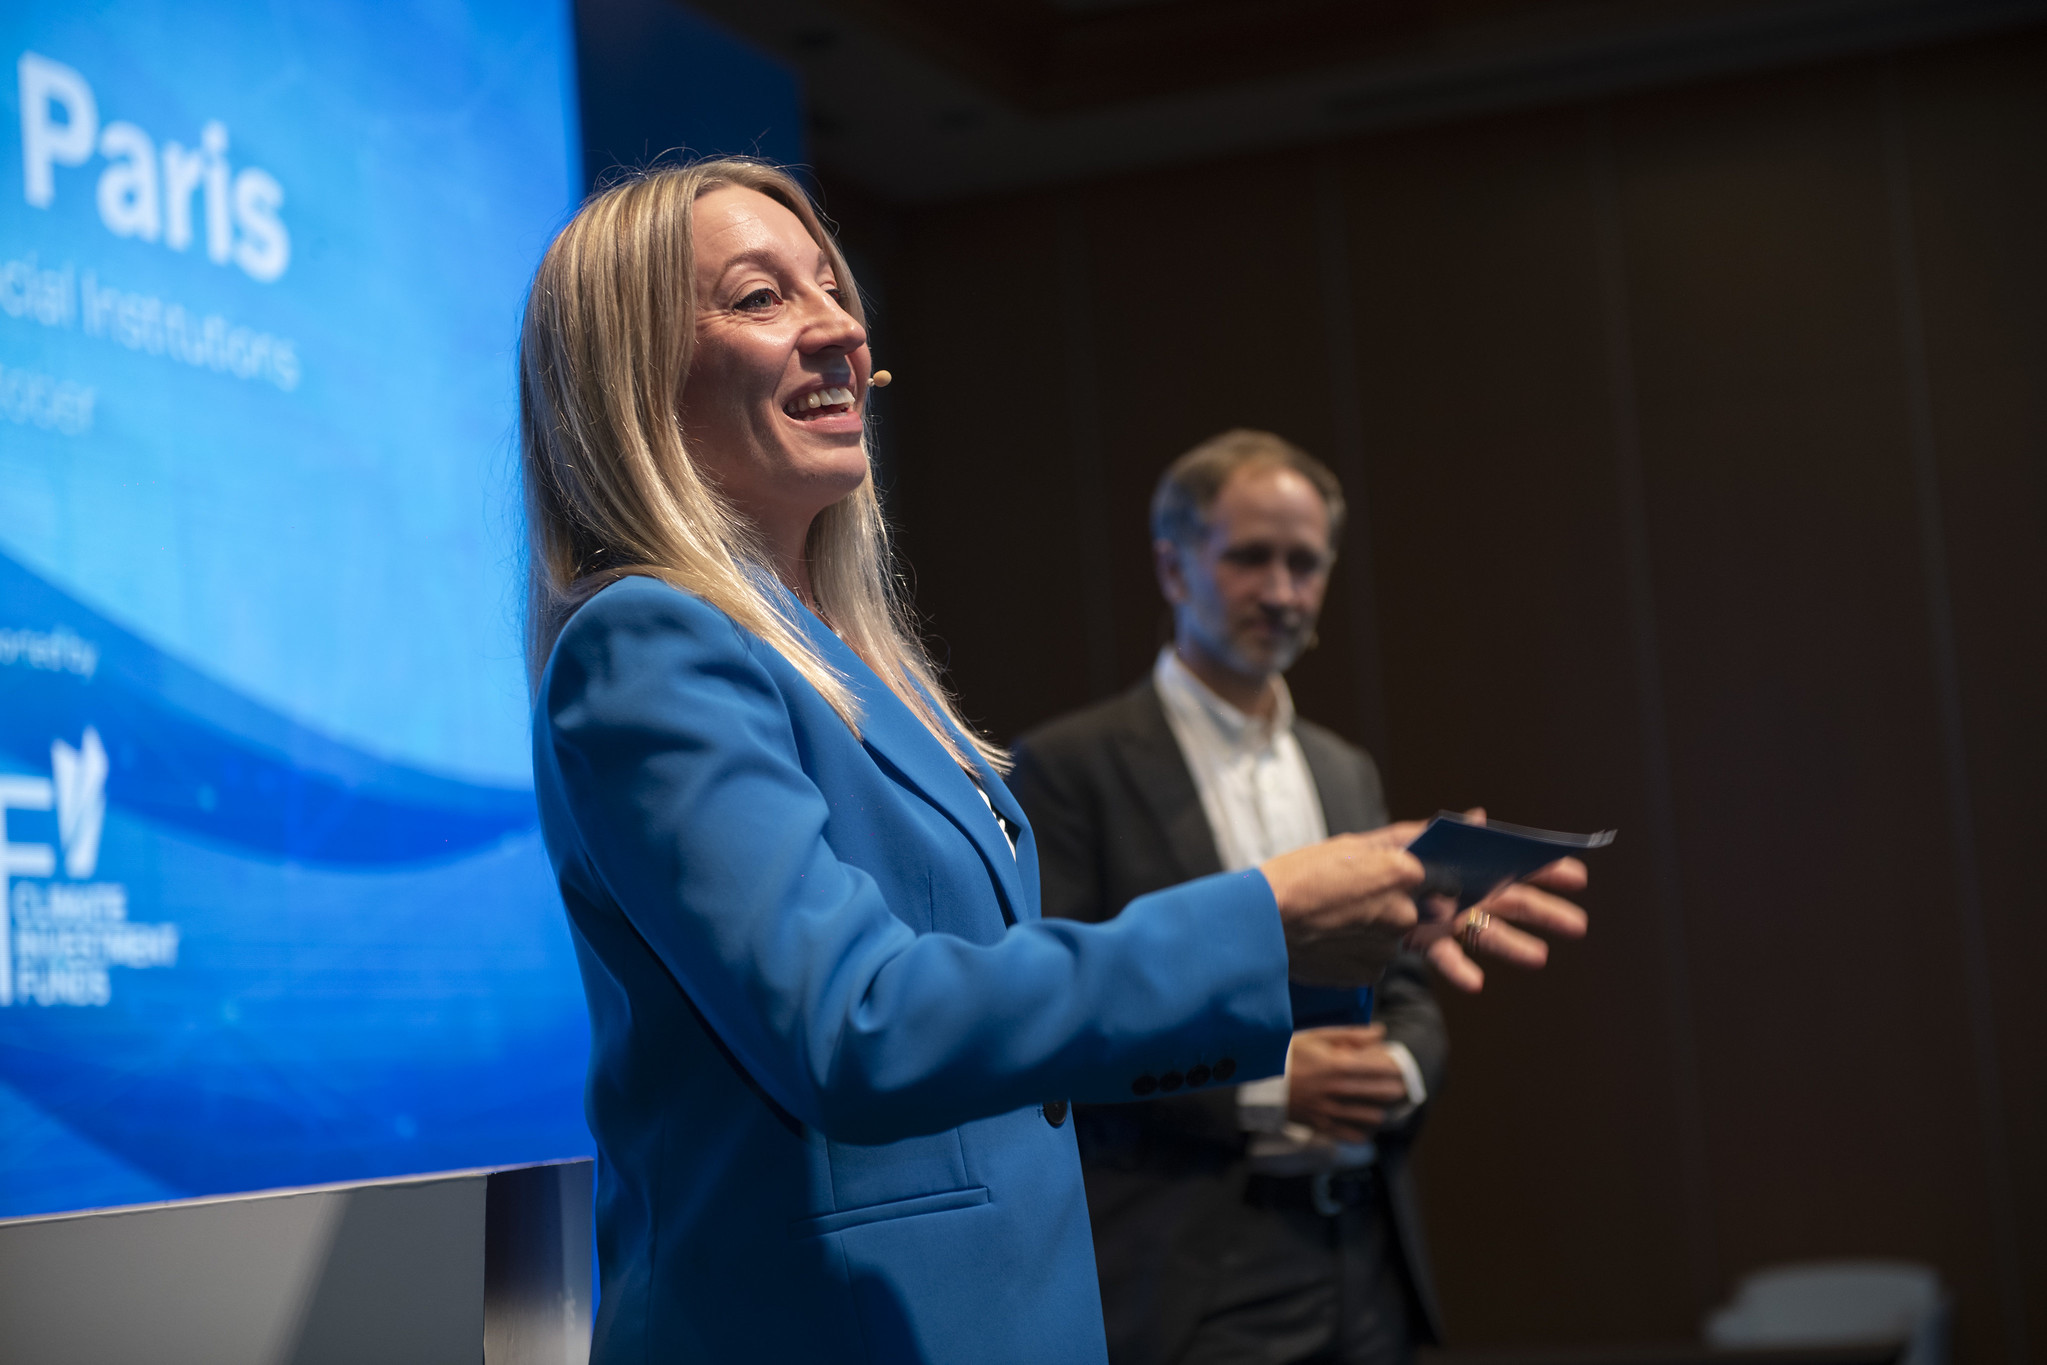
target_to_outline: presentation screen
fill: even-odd
[[[514,354],[525,281],[580,193],[568,0],[394,0],[268,6],[210,0],[29,0],[0,11],[0,584],[0,1216],[582,1154],[591,1150],[579,1098],[588,1035],[573,953],[535,822],[521,644]]]

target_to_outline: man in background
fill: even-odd
[[[1076,1109],[1112,1363],[1122,1365],[1240,1361],[1400,1365],[1439,1333],[1408,1154],[1427,1106],[1444,1081],[1448,1042],[1419,957],[1399,959],[1378,987],[1373,1021],[1297,1030],[1284,1076],[1181,1096],[1168,1092],[1209,1079],[1167,1074],[1144,1103]],[[1282,674],[1312,642],[1345,512],[1341,487],[1327,468],[1277,435],[1238,429],[1183,455],[1164,475],[1152,501],[1152,531],[1159,584],[1173,611],[1175,634],[1148,677],[1124,695],[1044,725],[1019,741],[1011,785],[1037,832],[1044,914],[1105,921],[1139,895],[1218,871],[1245,868],[1331,834],[1372,829],[1388,823],[1379,777],[1368,754],[1295,715]]]

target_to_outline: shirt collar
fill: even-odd
[[[1284,677],[1275,676],[1272,681],[1277,703],[1271,718],[1258,718],[1243,712],[1211,690],[1181,661],[1173,644],[1162,647],[1154,669],[1154,683],[1168,707],[1188,718],[1198,718],[1212,727],[1231,747],[1264,747],[1291,730],[1296,713]]]

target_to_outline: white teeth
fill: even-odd
[[[813,411],[826,406],[850,406],[854,400],[851,390],[841,387],[834,387],[808,393],[791,402],[787,409],[793,413]]]

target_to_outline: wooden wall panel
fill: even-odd
[[[887,465],[886,501],[933,645],[971,717],[1005,739],[1042,698],[1084,699],[1087,694],[1086,601],[1102,589],[1079,529],[1099,515],[1074,469],[1059,360],[1065,351],[1056,206],[1028,201],[971,207],[911,223],[875,257],[885,277],[887,308],[873,320],[876,363],[898,375],[883,397],[878,438]]]
[[[2033,863],[2047,817],[2047,383],[2047,34],[1443,127],[888,217],[879,354],[903,376],[881,415],[891,492],[919,597],[970,711],[1002,737],[1134,680],[1159,639],[1143,512],[1156,473],[1184,447],[1229,424],[1272,426],[1337,464],[1364,506],[1320,633],[1293,680],[1304,712],[1374,745],[1403,814],[1483,800],[1505,819],[1622,830],[1591,895],[1596,927],[1538,978],[1498,971],[1483,998],[1451,1002],[1454,1077],[1421,1148],[1426,1202],[1456,1344],[1549,1346],[1688,1337],[1737,1276],[1767,1261],[1872,1253],[1933,1261],[1958,1292],[1958,1360],[2023,1365],[2047,1333],[2047,1028],[2047,917]]]
[[[1450,1328],[1465,1345],[1661,1336],[1696,1312],[1677,1093],[1665,1082],[1676,1041],[1663,1003],[1639,711],[1632,657],[1607,351],[1583,115],[1572,113],[1413,137],[1350,156],[1348,204],[1360,375],[1391,727],[1388,761],[1395,807],[1408,815],[1483,802],[1504,819],[1563,828],[1621,827],[1620,842],[1600,860],[1593,937],[1562,949],[1540,979],[1497,970],[1482,998],[1448,1001],[1455,1043],[1450,1086],[1420,1152],[1428,1206],[1438,1230],[1437,1252]],[[1560,1259],[1597,1292],[1566,1292],[1528,1267]]]
[[[1618,114],[1626,250],[1658,623],[1663,647],[1690,969],[1707,1047],[1701,1073],[1721,1256],[1731,1272],[1784,1259],[1871,1254],[1936,1260],[1958,1290],[1964,1354],[1995,1357],[1989,1211],[1982,1182],[1957,1156],[1970,1116],[1936,1100],[1937,1120],[1919,1106],[1915,1079],[1954,1078],[1971,1052],[1908,419],[1906,359],[1885,175],[1880,71],[1865,67],[1634,102]]]
[[[1974,838],[1964,876],[1974,875],[1984,927],[1973,975],[1984,993],[1975,1013],[1974,1065],[1955,1068],[1975,1083],[1971,1118],[2002,1134],[1955,1153],[1964,1167],[1980,1167],[2004,1215],[1992,1245],[2007,1261],[1998,1283],[2006,1307],[1999,1324],[2013,1356],[2047,1336],[2047,1078],[2047,998],[2039,984],[2047,956],[2047,898],[2035,869],[2047,824],[2047,613],[2047,254],[2047,36],[2036,35],[1989,51],[1967,49],[1914,60],[1898,73],[1910,186],[1910,218],[1925,329],[1932,446],[1954,643],[1965,778],[1963,822]]]
[[[1171,628],[1153,576],[1148,523],[1150,498],[1161,473],[1180,453],[1231,426],[1274,430],[1328,462],[1335,462],[1313,159],[1297,156],[1230,164],[1205,175],[1179,171],[1099,188],[1076,197],[1086,233],[1092,331],[1100,366],[1099,437],[1109,515],[1106,523],[1118,591],[1115,677],[1119,689],[1143,675]],[[1310,652],[1292,675],[1302,712],[1355,736],[1363,723],[1353,657],[1336,647]],[[1326,611],[1346,616],[1346,580],[1338,575]]]

